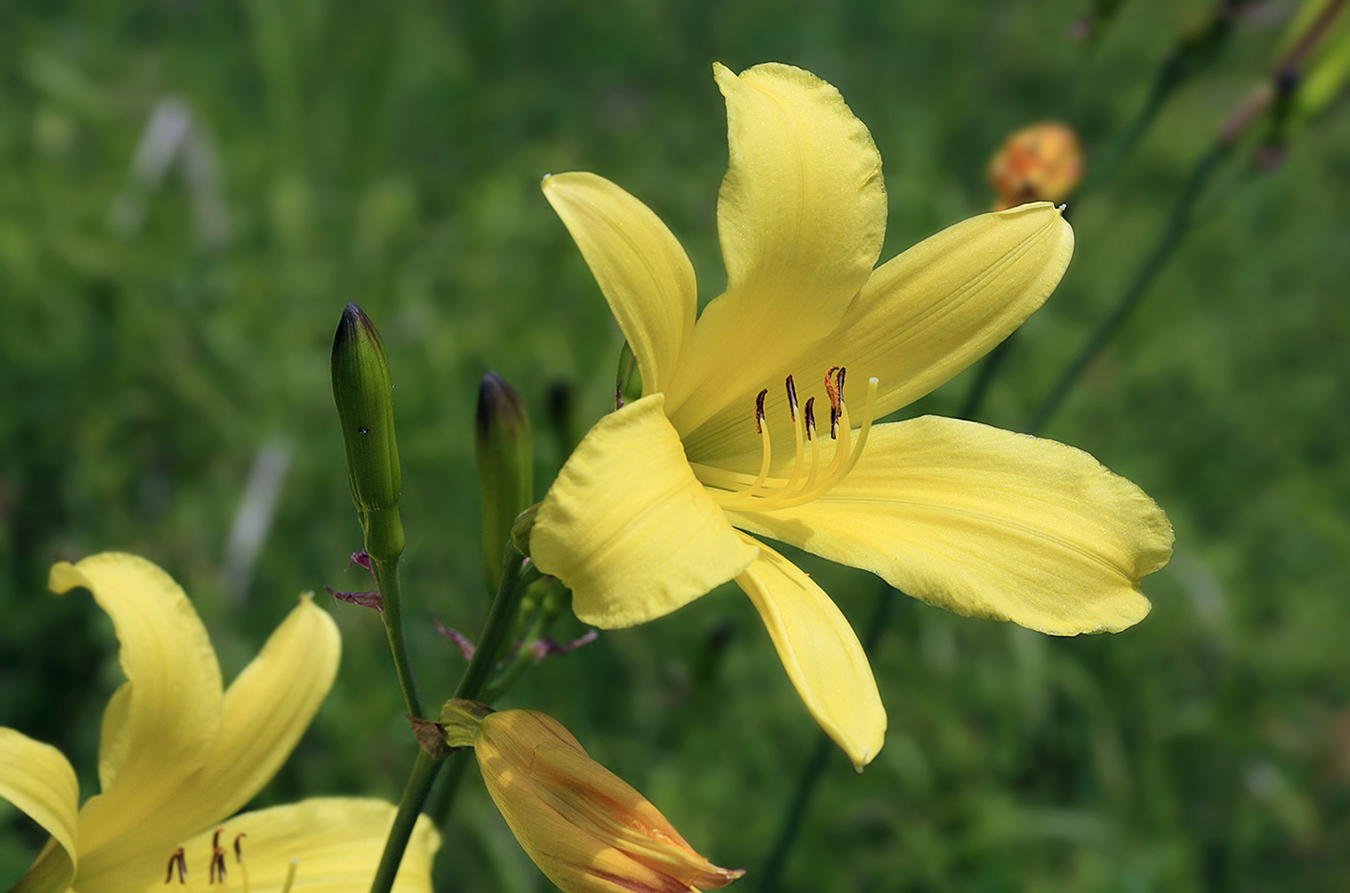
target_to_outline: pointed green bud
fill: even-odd
[[[476,415],[476,457],[482,508],[482,537],[485,577],[490,593],[496,593],[501,583],[503,554],[516,517],[533,502],[533,458],[529,418],[518,396],[508,383],[495,373],[487,373],[481,382]]]
[[[331,366],[333,390],[344,440],[352,495],[365,536],[365,551],[376,561],[396,562],[404,547],[404,535],[397,505],[401,492],[401,474],[394,428],[391,380],[384,348],[377,329],[355,303],[346,307],[334,338]]]

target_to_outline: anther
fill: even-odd
[[[208,883],[213,884],[217,882],[224,884],[226,876],[225,850],[219,844],[219,839],[224,828],[217,828],[213,834],[212,843],[212,853],[209,868],[209,878]]]
[[[816,427],[814,415],[814,406],[815,398],[813,397],[808,399],[804,409],[805,421],[806,439],[809,441],[814,439]]]
[[[233,847],[236,857],[236,861],[240,863],[242,862],[242,854],[241,841],[248,835],[242,831],[234,837]]]
[[[830,439],[837,439],[841,414],[842,392],[845,371],[843,367],[836,366],[830,368],[825,377],[825,387],[831,404],[830,417]]]
[[[793,376],[788,375],[786,379],[786,388],[791,419],[795,423],[797,419],[798,401]]]
[[[756,419],[756,429],[757,433],[763,433],[763,423],[765,419],[764,403],[767,395],[767,388],[758,393],[756,400],[756,409],[755,413]]]
[[[176,868],[177,870],[180,884],[186,884],[187,869],[184,849],[180,846],[171,856],[168,862],[165,883],[171,883]]]

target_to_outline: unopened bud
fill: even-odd
[[[475,701],[449,701],[439,717],[450,747],[471,743],[489,793],[527,854],[552,882],[567,893],[622,890],[638,893],[725,887],[744,873],[717,867],[695,851],[655,807],[631,787],[590,758],[574,737],[555,719],[533,710],[494,711]]]
[[[486,579],[490,593],[495,593],[501,583],[503,554],[516,517],[533,502],[533,464],[531,430],[528,416],[518,396],[508,383],[495,373],[489,373],[483,377],[479,392],[476,419],[476,458],[481,500],[483,556]]]
[[[1027,202],[1047,201],[1058,202],[1068,197],[1078,185],[1083,173],[1083,161],[1077,138],[1072,128],[1057,122],[1045,122],[1022,129],[1011,135],[991,161],[988,173],[989,181],[998,195],[994,210],[1004,210]]]
[[[333,391],[345,445],[351,491],[365,537],[365,551],[376,561],[395,562],[404,548],[404,535],[397,505],[401,492],[401,475],[394,427],[391,380],[383,344],[376,328],[356,304],[350,303],[344,311],[334,339],[331,364]]]

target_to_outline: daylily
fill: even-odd
[[[975,217],[935,235],[876,269],[887,213],[879,159],[869,134],[833,87],[806,71],[770,63],[739,74],[714,66],[728,109],[730,164],[719,195],[718,220],[728,286],[697,318],[694,270],[675,237],[645,205],[609,181],[588,172],[546,177],[542,189],[582,251],[638,362],[642,396],[599,421],[569,458],[536,514],[529,543],[534,562],[573,589],[575,613],[586,623],[610,629],[650,621],[733,579],[754,602],[799,693],[819,723],[861,769],[882,746],[886,719],[866,656],[846,619],[810,577],[752,533],[878,574],[908,594],[959,613],[1009,620],[1054,635],[1124,629],[1150,610],[1138,582],[1170,558],[1172,531],[1164,514],[1141,490],[1074,448],[973,423],[935,417],[871,424],[939,386],[999,343],[1046,299],[1072,256],[1073,233],[1056,208],[1046,202]]]
[[[108,553],[52,567],[49,588],[58,593],[86,587],[111,618],[121,646],[120,664],[127,681],[114,693],[104,714],[99,763],[100,793],[79,806],[75,770],[58,750],[9,728],[0,728],[0,797],[6,798],[52,835],[49,843],[13,891],[79,891],[83,893],[140,893],[163,889],[167,876],[206,888],[208,881],[230,882],[220,889],[278,891],[290,883],[291,890],[368,891],[396,810],[378,799],[321,798],[235,815],[269,780],[297,743],[333,683],[340,654],[340,638],[333,620],[305,596],[269,639],[259,656],[223,691],[219,666],[204,626],[181,589],[166,573],[140,556]],[[430,891],[430,861],[440,842],[435,831],[424,818],[414,833],[395,890]]]

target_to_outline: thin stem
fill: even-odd
[[[394,883],[408,842],[443,761],[419,749],[417,758],[407,784],[371,886],[372,893],[389,893]]]
[[[504,646],[507,635],[513,624],[519,600],[518,594],[523,588],[519,584],[525,568],[524,557],[509,539],[504,552],[501,582],[483,631],[479,638],[475,651],[454,695],[455,699],[476,699],[483,687]]]
[[[523,568],[523,557],[509,541],[504,552],[502,579],[489,616],[474,655],[455,694],[455,698],[474,698],[480,690],[501,649],[514,618]],[[444,760],[420,750],[403,795],[371,888],[371,893],[389,893],[418,817],[422,812]],[[438,806],[448,816],[456,785],[450,787],[449,796],[441,796]],[[387,593],[377,572],[377,582],[381,582],[381,591],[385,596],[386,625],[389,626]],[[393,579],[397,587],[397,577],[395,572]],[[402,640],[400,624],[398,640]],[[395,639],[391,632],[391,645]]]
[[[757,878],[758,889],[765,891],[778,891],[783,868],[799,834],[806,814],[836,745],[823,731],[818,738],[799,779],[791,801],[786,812],[773,848]],[[868,626],[863,649],[870,656],[874,651],[887,625],[900,592],[888,586],[882,586]]]
[[[1070,364],[1034,415],[1028,427],[1028,433],[1039,433],[1063,404],[1064,399],[1107,343],[1112,339],[1136,307],[1154,279],[1188,232],[1195,208],[1209,179],[1231,152],[1233,142],[1220,139],[1202,157],[1191,172],[1173,209],[1167,225],[1116,306],[1090,337],[1074,361]]]
[[[1115,141],[1099,162],[1091,168],[1079,193],[1098,187],[1112,176],[1150,127],[1171,96],[1202,69],[1219,57],[1232,33],[1234,20],[1243,4],[1237,0],[1218,0],[1208,20],[1202,28],[1183,35],[1158,70],[1148,96],[1136,116]]]
[[[381,613],[408,713],[412,716],[421,719],[426,718],[407,648],[403,627],[401,605],[401,588],[397,561],[383,561],[373,558],[371,564],[383,605]]]

